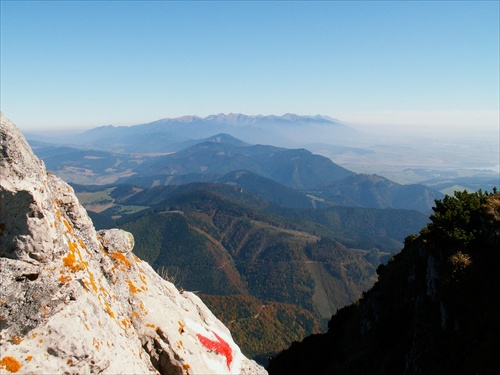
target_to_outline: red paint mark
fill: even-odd
[[[213,333],[217,339],[217,341],[212,340],[198,333],[197,336],[203,346],[209,350],[214,351],[218,354],[224,355],[226,358],[226,362],[229,370],[233,359],[232,354],[232,350],[228,343],[219,336],[214,332]]]

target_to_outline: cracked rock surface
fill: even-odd
[[[264,369],[244,356],[233,340],[229,331],[211,312],[195,294],[177,290],[175,286],[158,276],[151,267],[133,254],[134,240],[130,233],[116,229],[96,232],[90,219],[76,197],[72,188],[58,178],[46,172],[43,162],[36,158],[25,139],[13,123],[1,114],[0,140],[0,373],[70,373],[145,374],[149,373],[172,374],[266,374]]]

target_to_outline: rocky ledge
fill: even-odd
[[[0,329],[0,373],[119,373],[202,374],[266,374],[264,369],[244,356],[233,340],[229,331],[211,312],[195,294],[178,290],[174,285],[160,277],[149,265],[133,254],[134,241],[131,234],[118,229],[96,232],[90,219],[69,185],[46,171],[43,162],[36,158],[27,142],[13,123],[1,115],[0,138]]]

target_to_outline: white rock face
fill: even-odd
[[[1,114],[0,137],[0,326],[0,373],[67,374],[97,373],[118,374],[267,374],[264,369],[244,356],[234,342],[228,329],[215,317],[195,294],[178,291],[175,286],[158,276],[151,267],[133,254],[134,241],[131,234],[117,229],[96,232],[85,210],[79,203],[71,187],[56,177],[47,173],[42,162],[35,157],[25,139],[14,125]]]

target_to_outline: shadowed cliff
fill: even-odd
[[[498,268],[500,257],[500,194],[469,193],[461,192],[437,202],[430,223],[416,236],[407,237],[403,250],[386,265],[378,267],[379,280],[359,301],[338,311],[330,320],[328,333],[310,336],[300,343],[295,343],[271,361],[268,370],[271,374],[431,374],[494,374],[500,367],[499,351],[500,347],[500,275]]]

